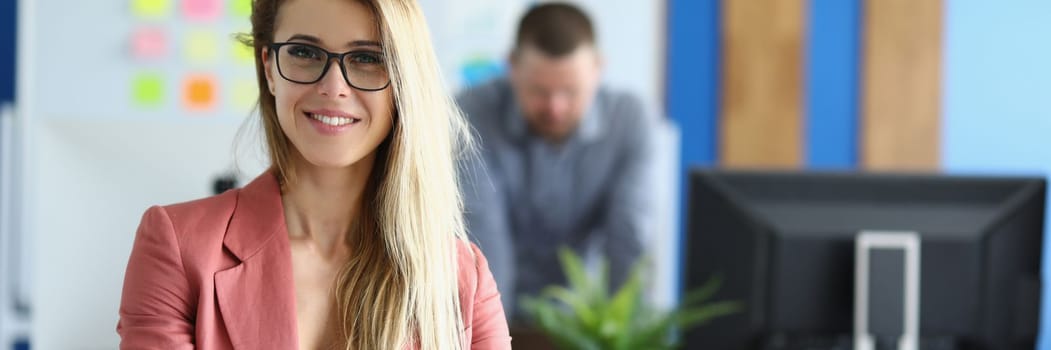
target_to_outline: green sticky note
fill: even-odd
[[[167,15],[171,8],[170,0],[131,0],[131,10],[134,15],[141,18],[150,18],[148,19],[163,17]]]
[[[164,80],[161,75],[153,73],[141,73],[133,78],[131,83],[132,89],[132,100],[136,105],[146,107],[156,107],[163,103],[164,95]]]
[[[193,31],[186,36],[184,43],[184,54],[187,61],[194,63],[211,63],[215,61],[218,41],[215,34],[208,31]]]
[[[229,13],[233,16],[240,18],[246,18],[250,17],[252,10],[252,0],[230,0],[230,9]]]

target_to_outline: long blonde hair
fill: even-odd
[[[462,332],[464,327],[458,290],[458,245],[467,243],[462,213],[462,199],[457,183],[457,158],[471,148],[469,128],[444,85],[422,11],[414,0],[359,0],[373,11],[391,79],[395,106],[393,131],[377,150],[376,162],[365,197],[364,210],[353,239],[351,259],[336,279],[335,291],[346,349],[396,349],[412,344],[422,349],[463,349]],[[274,168],[283,183],[295,182],[295,174],[290,157],[293,147],[278,124],[274,97],[267,87],[262,50],[272,43],[276,16],[283,0],[255,0],[253,4],[252,33],[260,95],[259,107],[269,155]]]

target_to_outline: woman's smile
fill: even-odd
[[[319,133],[326,136],[335,136],[353,129],[362,124],[363,119],[354,115],[335,110],[314,110],[310,111],[305,111],[301,114],[313,127]]]

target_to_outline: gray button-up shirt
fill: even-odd
[[[479,245],[489,260],[509,317],[515,312],[518,299],[522,294],[535,295],[548,285],[565,282],[557,256],[557,248],[564,245],[585,256],[589,251],[603,254],[610,262],[610,283],[618,287],[626,278],[631,266],[641,253],[640,239],[648,235],[642,231],[654,229],[655,213],[649,199],[653,145],[653,118],[646,115],[638,98],[601,87],[574,134],[561,144],[552,144],[530,131],[506,79],[498,79],[459,94],[457,101],[471,122],[479,141],[480,157],[469,162],[462,180],[466,204],[466,217],[469,234]]]

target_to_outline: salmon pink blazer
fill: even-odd
[[[278,183],[272,172],[266,172],[242,189],[195,201],[167,206],[153,206],[146,211],[137,232],[126,272],[117,327],[121,340],[120,349],[298,349],[298,340],[291,256]],[[458,263],[459,295],[464,323],[464,338],[470,349],[510,349],[510,337],[499,294],[485,258],[476,246],[464,243],[458,247]]]

